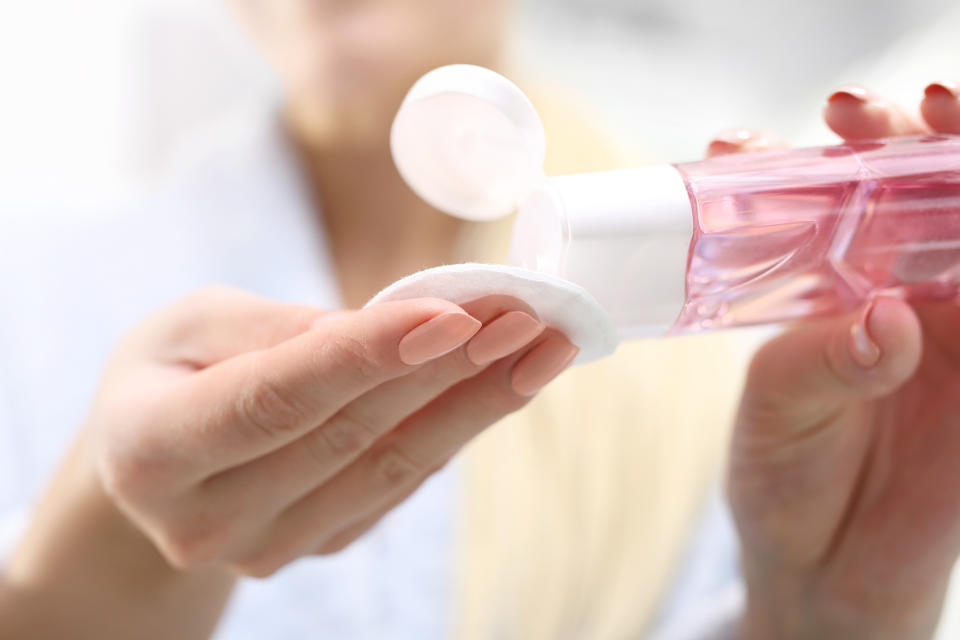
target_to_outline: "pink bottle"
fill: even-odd
[[[926,136],[852,145],[731,156],[691,163],[550,179],[521,209],[514,236],[513,259],[518,265],[549,272],[587,287],[610,312],[623,337],[668,329],[679,332],[768,323],[850,310],[880,292],[922,301],[953,299],[960,293],[960,136]]]
[[[955,299],[960,293],[960,136],[926,136],[830,147],[738,155],[690,163],[548,178],[542,175],[543,135],[535,112],[519,89],[491,71],[459,65],[431,72],[412,89],[393,129],[393,150],[401,173],[420,195],[439,208],[468,219],[493,218],[517,208],[511,255],[512,264],[563,278],[585,287],[609,313],[622,338],[770,323],[851,310],[878,293],[898,295],[917,302]],[[424,132],[431,129],[437,134],[425,145]]]

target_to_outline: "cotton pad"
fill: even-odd
[[[440,298],[460,305],[490,295],[509,295],[531,306],[542,322],[562,332],[581,350],[574,362],[580,364],[602,358],[614,353],[619,341],[617,331],[608,314],[594,298],[582,287],[554,276],[516,267],[486,264],[459,264],[433,268],[410,275],[390,285],[368,302],[366,306],[382,302],[424,297]]]

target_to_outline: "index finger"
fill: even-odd
[[[929,85],[925,90],[925,95],[920,107],[925,120],[934,131],[941,133],[960,134],[960,83],[942,82],[937,82]]]
[[[929,132],[924,123],[898,106],[859,86],[847,86],[833,93],[828,99],[824,109],[824,120],[831,129],[846,140],[866,140],[925,133]]]
[[[184,381],[175,396],[165,401],[176,409],[161,428],[156,445],[177,459],[186,460],[202,476],[249,460],[287,444],[328,419],[348,403],[384,382],[411,372],[423,363],[459,347],[477,332],[482,324],[453,303],[436,299],[416,299],[379,304],[361,310],[328,314],[320,319],[311,330],[271,348],[234,357],[209,368]]]

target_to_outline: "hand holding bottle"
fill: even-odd
[[[960,389],[960,304],[942,303],[913,307],[893,297],[878,297],[858,312],[793,329],[763,347],[752,363],[734,434],[728,483],[731,503],[741,538],[749,601],[741,632],[744,639],[767,638],[919,639],[930,636],[935,628],[947,583],[960,547]],[[836,92],[828,101],[824,117],[831,129],[850,140],[929,132],[960,133],[960,94],[949,85],[930,85],[921,106],[922,120],[856,87]],[[709,149],[710,155],[767,149],[784,144],[770,134],[740,132],[714,140]]]

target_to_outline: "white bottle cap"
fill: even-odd
[[[491,70],[471,65],[451,65],[429,72],[414,85],[403,102],[392,126],[391,147],[395,164],[407,184],[424,200],[441,211],[469,220],[490,220],[511,214],[544,180],[545,135],[539,117],[526,95],[513,83]]]
[[[544,128],[532,104],[517,86],[491,70],[469,65],[455,65],[433,70],[418,81],[406,96],[392,127],[391,143],[395,164],[408,185],[429,204],[452,215],[471,220],[491,220],[519,211],[513,237],[511,263],[571,281],[586,289],[609,312],[622,338],[655,335],[672,327],[684,304],[687,257],[693,231],[691,204],[682,175],[671,165],[545,179],[542,166],[545,154]]]

